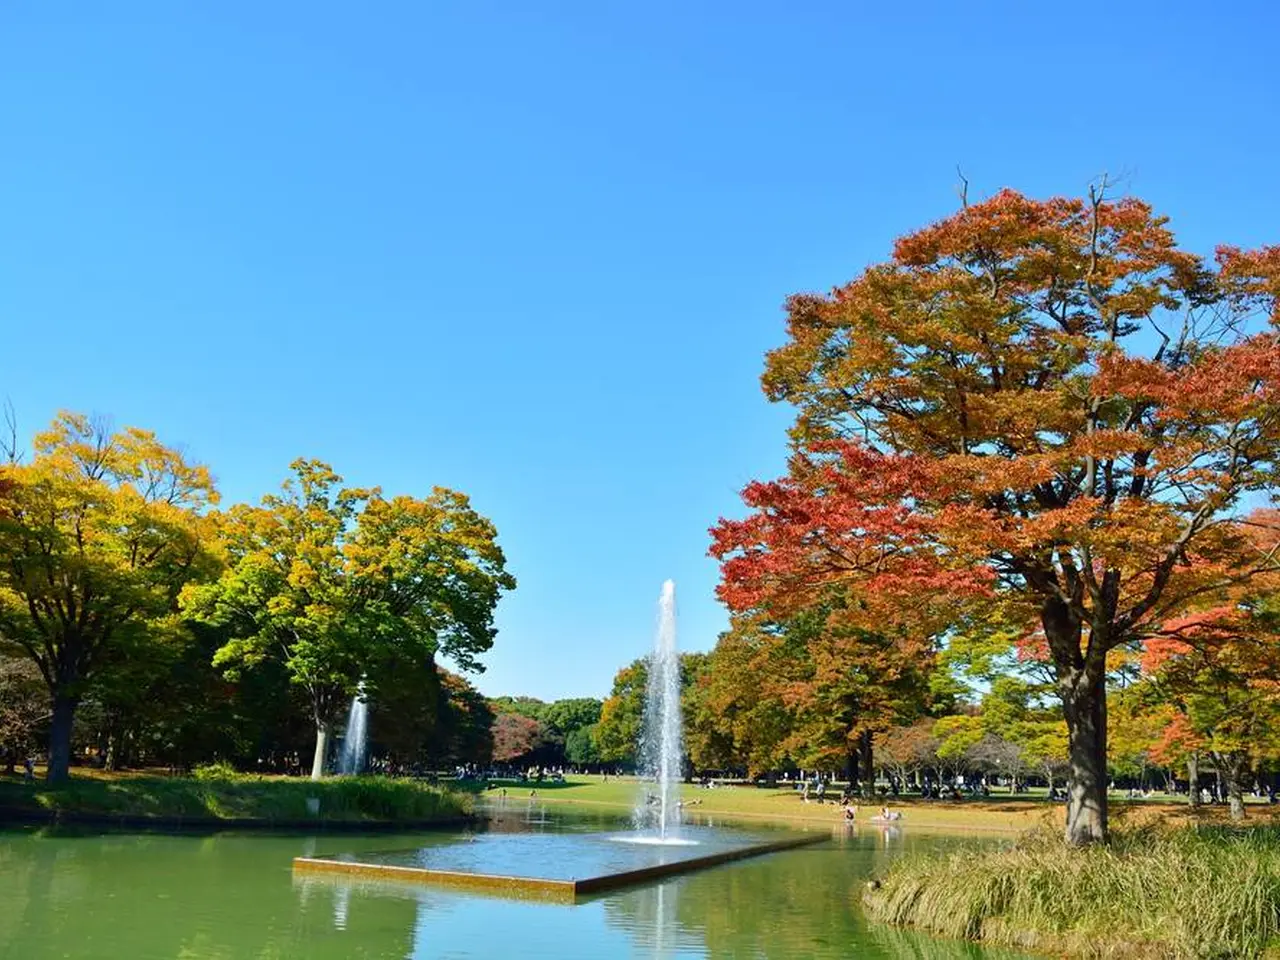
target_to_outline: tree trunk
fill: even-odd
[[[1107,752],[1105,672],[1098,668],[1091,677],[1086,670],[1064,679],[1060,686],[1069,738],[1068,760],[1069,764],[1068,795],[1065,836],[1068,843],[1078,845],[1106,842],[1107,836]]]
[[[859,743],[860,779],[862,787],[862,795],[867,798],[874,797],[875,789],[874,759],[873,750],[873,734],[868,731],[860,734]]]
[[[332,724],[328,722],[317,723],[316,744],[311,775],[311,780],[319,780],[324,776],[329,741],[331,734]]]
[[[1231,821],[1243,821],[1246,817],[1241,777],[1244,766],[1244,757],[1234,753],[1217,758],[1217,764],[1222,773],[1225,784],[1225,790],[1228,801]]]
[[[113,732],[108,732],[106,739],[106,746],[103,764],[104,770],[111,771],[115,771],[119,769],[120,756],[119,743],[119,738],[117,734]]]
[[[46,778],[49,783],[58,783],[66,781],[69,777],[74,716],[78,703],[76,698],[56,693],[53,697],[49,745],[49,752]]]
[[[1200,803],[1198,754],[1193,752],[1188,756],[1187,763],[1189,806],[1194,809],[1199,807]]]

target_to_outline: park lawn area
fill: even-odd
[[[885,804],[904,815],[901,825],[920,829],[993,831],[1015,833],[1043,827],[1055,832],[1063,824],[1063,805],[1025,796],[1007,797],[996,795],[984,800],[926,801],[915,799],[859,801],[858,821],[865,821]],[[763,788],[750,785],[726,785],[709,789],[684,783],[681,794],[692,814],[744,821],[766,821],[806,826],[843,821],[839,803],[804,803],[794,789]],[[524,783],[500,782],[487,794],[491,796],[503,787],[511,798],[521,798],[535,791],[538,800],[555,804],[570,804],[627,810],[633,809],[642,786],[635,778],[573,775],[563,783]],[[1111,798],[1112,816],[1121,824],[1225,822],[1226,810],[1221,807],[1204,807],[1192,818],[1185,803]],[[1250,819],[1268,824],[1280,818],[1280,809],[1263,804],[1248,805]]]
[[[466,793],[412,781],[372,777],[332,778],[316,783],[304,778],[242,775],[229,772],[190,777],[148,773],[105,774],[78,770],[69,782],[53,788],[41,781],[28,782],[18,778],[0,777],[0,821],[7,811],[11,816],[116,817],[200,821],[226,820],[276,822],[423,822],[453,820],[469,813],[472,799]],[[319,799],[319,812],[313,815],[308,808],[308,798]]]
[[[1056,824],[1061,816],[1060,806],[1032,800],[995,798],[982,801],[860,801],[858,818],[861,822],[877,812],[884,802],[903,815],[903,824],[921,828],[990,830],[1016,832],[1036,827],[1049,820]],[[749,821],[766,821],[804,825],[842,822],[843,814],[837,802],[805,803],[795,790],[765,788],[748,785],[731,785],[706,788],[684,783],[681,796],[691,814]],[[631,810],[642,788],[635,778],[611,778],[605,783],[602,777],[577,775],[561,783],[499,784],[507,789],[509,797],[524,797],[534,790],[539,801]]]

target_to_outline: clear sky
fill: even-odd
[[[1007,185],[1038,195],[1080,192],[1104,170],[1169,214],[1187,247],[1280,242],[1280,15],[1272,2],[1111,4],[387,2],[380,3],[7,0],[0,10],[0,381],[29,432],[66,407],[149,428],[213,466],[225,499],[257,499],[299,455],[328,459],[350,482],[421,494],[437,483],[462,489],[496,522],[519,588],[499,608],[500,637],[477,684],[486,694],[604,695],[617,668],[648,649],[662,579],[677,579],[683,645],[707,650],[724,624],[705,532],[749,479],[782,469],[787,411],[766,404],[757,387],[763,352],[782,340],[781,301],[790,292],[831,288],[887,253],[894,236],[953,211],[957,163],[979,197]]]

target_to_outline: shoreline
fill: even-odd
[[[1023,822],[996,823],[986,822],[966,822],[956,818],[920,816],[930,811],[925,807],[908,803],[894,805],[894,809],[904,811],[904,819],[890,823],[876,823],[864,818],[848,822],[839,815],[840,807],[832,803],[832,816],[819,816],[807,813],[771,812],[708,807],[701,805],[686,811],[687,815],[698,818],[712,818],[729,822],[754,823],[764,822],[810,828],[817,825],[887,828],[910,827],[923,830],[981,832],[1014,836],[1039,827],[1051,810],[1047,808],[1010,812],[1010,819]],[[559,805],[591,807],[623,812],[632,810],[634,806],[620,801],[558,796],[540,794],[535,797],[506,797],[507,802],[536,802]],[[953,808],[945,812],[962,813]]]
[[[118,814],[52,809],[32,809],[0,807],[0,829],[24,826],[69,826],[103,827],[141,831],[216,832],[226,830],[308,832],[375,832],[420,831],[464,827],[485,819],[472,813],[442,818],[392,820],[380,819],[315,819],[252,817],[210,817],[175,815]]]
[[[468,793],[412,782],[368,777],[334,778],[320,781],[244,776],[185,778],[142,774],[112,778],[81,777],[55,786],[37,782],[0,781],[0,824],[35,824],[138,829],[205,830],[372,831],[421,830],[474,822],[473,797]]]

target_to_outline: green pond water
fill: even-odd
[[[559,814],[521,805],[495,812],[488,836],[475,841],[459,832],[355,835],[69,833],[47,829],[0,830],[0,957],[21,960],[256,958],[560,958],[639,957],[918,958],[922,960],[1013,958],[1014,954],[915,935],[866,923],[858,904],[863,880],[906,851],[991,841],[912,834],[909,828],[836,828],[828,842],[704,870],[569,905],[503,899],[444,889],[293,876],[291,858],[301,855],[369,856],[390,851],[448,851],[450,845],[483,843],[497,834],[586,834],[620,830],[618,820]],[[547,867],[564,872],[563,854]]]

